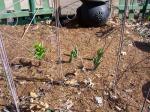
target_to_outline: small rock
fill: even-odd
[[[30,96],[33,98],[37,98],[38,96],[36,93],[32,92],[30,92]]]
[[[45,108],[49,108],[49,104],[47,103],[44,104]]]
[[[100,74],[94,74],[99,78],[103,75]]]
[[[84,67],[83,66],[81,70],[84,72],[86,72],[86,68]]]
[[[89,86],[92,87],[94,87],[94,84],[90,78],[89,78],[85,80],[84,79],[84,83]]]
[[[78,84],[77,80],[73,79],[66,81],[65,84],[70,85],[78,85]]]
[[[70,110],[73,105],[73,102],[70,100],[66,100],[68,101],[64,104],[64,108],[67,108],[65,109]]]
[[[114,81],[111,81],[109,85],[109,88],[112,88],[114,85],[115,84]]]
[[[22,85],[28,83],[25,81],[20,81],[19,83]]]
[[[110,98],[114,100],[117,100],[118,98],[119,97],[111,92],[110,93]]]
[[[106,96],[108,96],[110,94],[106,91],[105,91],[102,93]]]
[[[126,29],[126,34],[130,34],[131,33],[127,30]]]
[[[116,107],[115,105],[116,110],[120,112],[121,111],[123,110],[119,107],[117,105]]]
[[[91,110],[89,109],[84,110],[87,112],[91,112]]]
[[[127,54],[127,53],[122,51],[121,54],[122,56],[126,56]]]
[[[39,101],[40,105],[44,106],[44,102],[41,101],[40,103]]]
[[[50,20],[46,20],[46,24],[50,25],[52,21]]]
[[[81,95],[81,92],[76,93],[79,95]]]
[[[96,103],[99,104],[97,105],[101,107],[102,105],[103,107],[103,98],[101,97],[95,97]]]
[[[132,89],[128,89],[124,91],[128,93],[134,92],[133,91]]]
[[[133,43],[130,43],[127,45],[132,47],[133,45]]]
[[[108,39],[112,39],[112,36],[108,36]]]
[[[31,98],[30,101],[32,104],[34,102],[33,98]]]

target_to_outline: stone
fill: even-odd
[[[99,96],[95,97],[96,103],[99,104],[97,105],[101,107],[102,105],[103,107],[103,98],[101,97],[97,97]]]
[[[122,110],[120,107],[116,106],[115,105],[116,110],[118,110],[119,112],[123,111]]]
[[[66,81],[65,84],[70,85],[78,85],[78,84],[77,80],[73,79]]]
[[[122,56],[126,56],[128,54],[126,52],[122,51],[121,54]]]
[[[32,92],[30,92],[30,96],[33,98],[37,98],[38,96],[36,93]]]
[[[94,84],[90,78],[89,78],[85,80],[84,79],[84,83],[89,86],[92,87],[94,87]]]

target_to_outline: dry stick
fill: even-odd
[[[33,21],[36,16],[36,15],[38,12],[40,8],[37,8],[37,9],[29,24],[27,28],[24,33],[23,32],[22,38],[22,40],[28,31]],[[40,4],[37,3],[37,0],[36,3],[38,5],[39,5],[43,4],[40,2]],[[34,12],[29,12],[32,13]]]
[[[150,57],[150,56],[148,56],[143,59],[134,64],[135,65],[130,66],[130,64],[134,61],[131,61],[131,62],[127,67],[121,74],[122,75],[126,74],[124,73],[138,65],[140,63],[141,63],[147,59],[149,59]],[[122,78],[120,77],[117,82],[116,85],[118,84],[118,81]],[[133,59],[134,59],[134,58],[133,57]]]
[[[27,28],[23,34],[21,38],[23,39],[26,34],[28,31],[35,17],[38,12],[38,10],[37,10],[34,15]]]
[[[134,56],[132,59],[130,62],[130,63],[125,70],[123,70],[121,74],[122,76],[129,70],[133,68],[139,64],[140,63],[141,63],[147,59],[149,59],[150,57],[150,56],[147,56],[147,57],[141,60],[134,64],[135,65],[130,66],[132,63],[134,59]],[[121,80],[122,77],[119,77],[116,83],[116,87],[118,85],[120,80]]]
[[[119,70],[121,58],[121,53],[123,46],[123,41],[125,36],[124,33],[125,29],[126,15],[127,10],[128,6],[128,0],[125,0],[125,4],[124,11],[122,18],[121,27],[121,34],[119,44],[118,52],[117,57],[116,68],[115,72],[116,72],[114,83],[113,87],[114,85],[113,89],[116,90],[116,85],[119,75]]]
[[[144,100],[143,105],[141,111],[142,112],[143,112],[146,102],[146,101],[148,98],[150,94],[150,86],[146,97]]]

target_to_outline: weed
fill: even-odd
[[[43,43],[39,43],[41,42],[34,44],[34,54],[36,58],[40,60],[44,58],[46,52],[46,48],[44,47]]]
[[[78,52],[76,48],[75,48],[71,51],[70,56],[69,63],[71,63],[73,59],[77,58],[78,56]]]
[[[97,69],[97,68],[100,64],[102,60],[102,58],[104,54],[104,49],[100,48],[97,52],[96,56],[94,57],[93,58],[94,70]]]

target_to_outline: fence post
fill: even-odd
[[[5,10],[5,5],[4,0],[0,0],[0,12],[1,10],[3,14],[3,10]],[[1,11],[0,13],[1,15]]]
[[[31,13],[31,17],[32,19],[34,15],[36,10],[35,1],[36,0],[29,0],[30,11]],[[36,19],[34,17],[32,24],[36,24]]]
[[[146,0],[143,6],[142,13],[142,19],[144,19],[147,8],[149,0]]]

